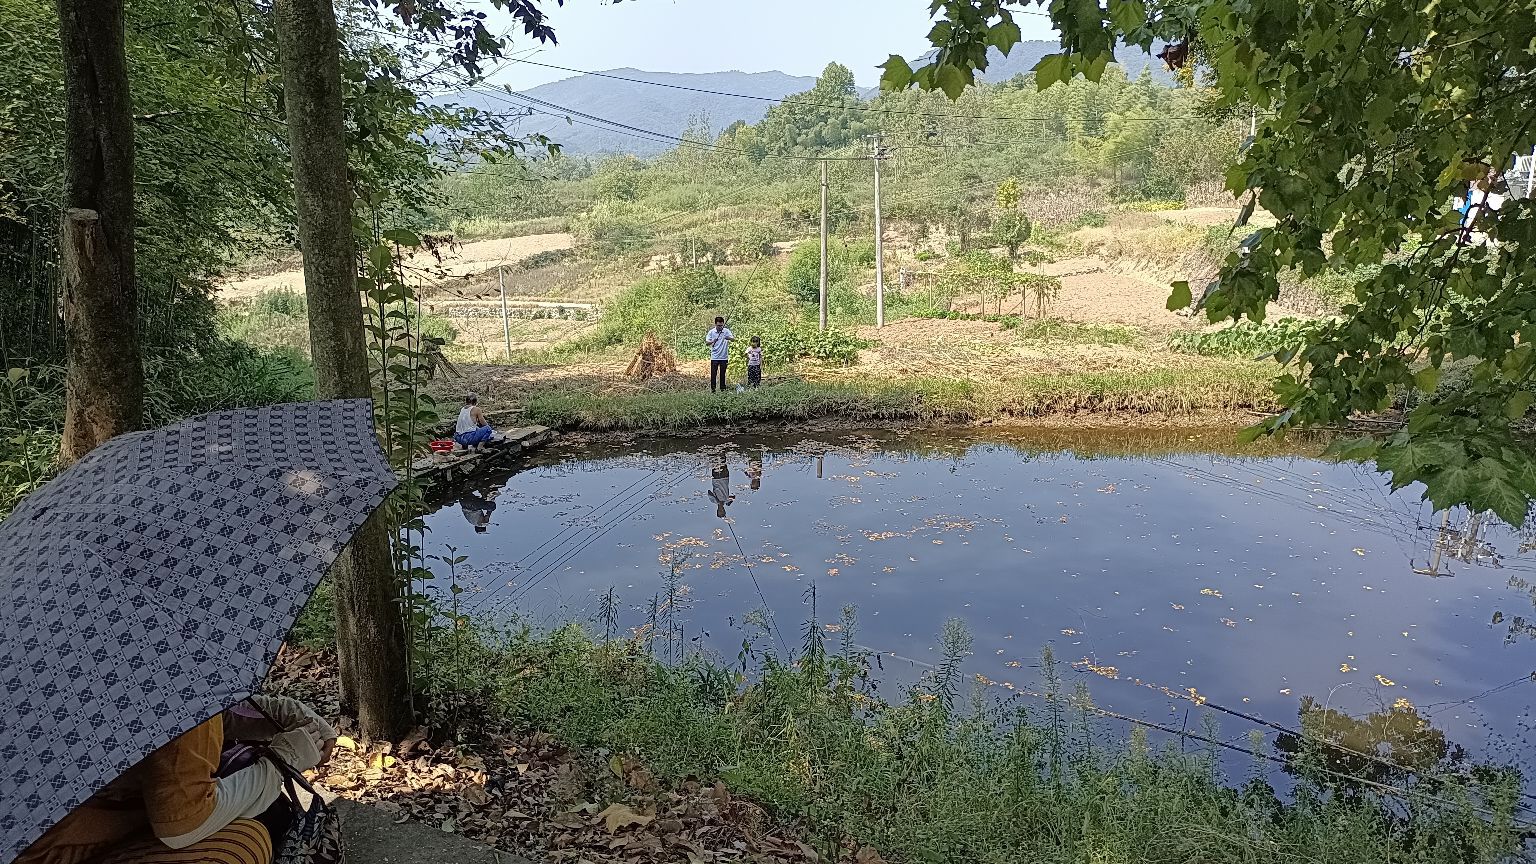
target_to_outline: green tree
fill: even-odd
[[[997,209],[1001,211],[1009,211],[1014,210],[1019,206],[1022,196],[1022,191],[1019,181],[1014,177],[1010,177],[1001,182],[997,189],[995,199]]]
[[[636,200],[640,194],[640,174],[643,167],[635,157],[627,155],[607,159],[599,166],[594,180],[596,193],[603,201],[621,201],[628,202]]]
[[[1524,254],[1536,238],[1536,210],[1524,199],[1471,213],[1479,237],[1469,237],[1451,201],[1491,170],[1508,169],[1512,154],[1532,151],[1536,110],[1536,3],[1481,0],[1423,6],[1330,0],[1233,4],[1224,0],[1112,0],[1106,5],[1056,2],[1048,9],[1064,50],[1041,60],[1034,72],[1040,89],[1078,76],[1099,80],[1118,40],[1150,49],[1155,39],[1170,42],[1166,55],[1214,85],[1214,109],[1233,111],[1251,105],[1264,115],[1258,136],[1226,177],[1229,189],[1276,216],[1277,225],[1250,233],[1198,299],[1187,284],[1174,283],[1170,309],[1198,303],[1211,319],[1263,318],[1284,273],[1361,272],[1341,321],[1323,327],[1305,348],[1277,356],[1287,366],[1275,383],[1284,412],[1259,424],[1250,434],[1278,433],[1294,425],[1341,424],[1357,413],[1381,411],[1404,391],[1430,394],[1410,407],[1403,428],[1387,436],[1336,445],[1336,455],[1373,460],[1397,488],[1419,481],[1437,508],[1465,504],[1521,524],[1536,496],[1536,454],[1516,432],[1536,398],[1536,324],[1529,287],[1536,278],[1536,256]],[[936,0],[932,11],[944,18],[930,34],[938,51],[917,69],[897,55],[886,62],[883,86],[937,88],[957,98],[986,64],[988,46],[1007,51],[1022,38],[1014,16],[1031,4],[1004,0]],[[1453,362],[1471,368],[1466,387],[1436,391],[1440,369]]]
[[[852,71],[839,63],[830,63],[824,70],[811,91],[791,96],[769,109],[759,128],[768,152],[793,155],[809,155],[822,154],[848,146],[872,130],[855,82]]]
[[[1018,261],[1020,248],[1029,240],[1032,234],[1032,224],[1025,214],[1014,208],[998,214],[993,225],[993,234],[995,239],[1007,248],[1009,260],[1013,262]]]

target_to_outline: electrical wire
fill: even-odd
[[[798,105],[860,111],[881,114],[912,116],[950,120],[976,120],[988,122],[1035,122],[1073,119],[1058,117],[1024,117],[1008,115],[975,115],[922,111],[807,99],[796,97],[771,97],[694,87],[678,84],[640,79],[606,72],[591,71],[525,59],[513,59],[509,61],[578,74],[690,92],[786,105]],[[1150,122],[1209,119],[1198,114],[1180,117],[1125,117],[1119,119]]]

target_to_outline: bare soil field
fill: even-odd
[[[494,269],[498,264],[511,264],[537,253],[571,248],[574,242],[570,234],[556,233],[463,243],[455,248],[442,250],[441,260],[428,253],[418,253],[407,260],[408,271],[424,284],[460,279]],[[265,275],[229,281],[218,285],[217,296],[221,302],[230,303],[246,302],[263,293],[274,290],[304,292],[303,269],[296,267]]]

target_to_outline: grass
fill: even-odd
[[[660,431],[689,431],[704,425],[725,425],[832,418],[851,421],[963,422],[998,417],[1031,418],[1057,414],[1098,413],[1160,414],[1167,415],[1223,413],[1269,406],[1272,368],[1259,364],[1214,362],[1197,367],[1115,372],[1016,375],[989,383],[934,376],[879,379],[846,375],[827,379],[791,380],[744,393],[714,394],[698,389],[616,394],[557,388],[531,394],[522,412],[526,421],[561,429]]]
[[[662,601],[633,638],[610,638],[618,629],[611,614],[600,639],[573,624],[549,633],[480,630],[474,639],[440,637],[425,656],[423,687],[454,704],[460,741],[472,750],[479,729],[512,727],[546,733],[580,752],[634,754],[664,783],[723,781],[733,794],[754,801],[833,861],[841,848],[874,847],[888,860],[908,862],[1163,862],[1355,864],[1396,861],[1480,864],[1505,860],[1522,845],[1512,821],[1513,778],[1497,769],[1435,786],[1437,803],[1418,798],[1387,801],[1373,791],[1332,786],[1303,759],[1289,765],[1297,787],[1284,800],[1265,782],[1274,765],[1256,760],[1252,770],[1228,781],[1211,745],[1158,744],[1098,714],[1086,689],[1067,690],[1049,650],[1042,655],[1040,682],[1001,698],[958,670],[970,650],[969,636],[957,620],[943,626],[941,663],[915,685],[883,694],[874,686],[869,655],[856,647],[856,611],[846,607],[834,629],[811,617],[792,649],[764,612],[734,664],[680,655],[683,633]],[[601,807],[622,791],[576,791]],[[1198,735],[1232,739],[1208,720]]]

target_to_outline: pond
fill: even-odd
[[[748,640],[755,651],[785,655],[797,650],[812,619],[834,647],[848,636],[844,607],[853,615],[851,643],[878,654],[881,674],[897,687],[941,662],[946,621],[963,621],[971,642],[963,668],[1004,695],[1025,698],[1041,689],[1041,650],[1049,645],[1069,685],[1085,680],[1099,707],[1168,727],[1200,728],[1198,699],[1293,728],[1301,715],[1338,725],[1363,717],[1358,746],[1415,752],[1402,737],[1439,729],[1430,749],[1521,763],[1536,670],[1536,537],[1476,513],[1437,513],[1410,488],[1395,494],[1370,467],[1321,461],[1319,444],[1267,451],[1238,447],[1230,430],[1198,432],[1049,432],[976,435],[880,432],[555,446],[521,472],[465,494],[430,517],[429,552],[465,554],[466,611],[543,626],[581,619],[598,632],[628,633],[652,624],[663,657],[703,651],[732,662]],[[1221,739],[1243,744],[1253,723],[1221,714]]]

